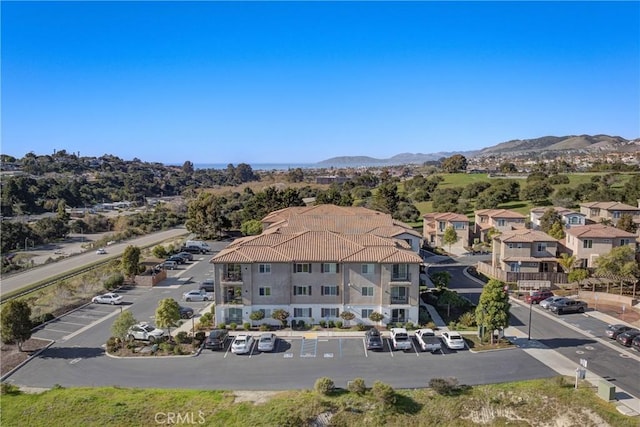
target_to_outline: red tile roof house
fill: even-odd
[[[430,213],[423,215],[423,236],[426,242],[432,247],[442,247],[453,252],[459,253],[466,252],[465,248],[469,246],[470,238],[470,222],[466,215],[455,213],[448,212],[444,213]],[[449,227],[453,227],[458,237],[458,241],[449,248],[449,245],[444,244],[443,240],[444,232]]]
[[[262,219],[263,231],[260,235],[243,237],[235,241],[211,259],[215,285],[216,323],[241,323],[252,321],[249,317],[253,311],[262,311],[265,316],[261,323],[279,324],[270,317],[273,311],[280,308],[289,312],[292,320],[317,323],[321,320],[341,320],[340,312],[349,311],[357,316],[350,323],[375,324],[368,318],[373,311],[384,315],[384,322],[418,322],[419,285],[421,234],[406,224],[392,219],[390,215],[359,207],[342,207],[331,205],[319,205],[308,207],[292,207],[273,212]]]
[[[561,217],[565,228],[585,225],[586,215],[583,213],[572,210],[564,207],[549,206],[547,207],[535,207],[530,210],[530,220],[534,229],[538,229],[540,226],[540,219],[545,214],[548,209],[554,209]]]
[[[501,232],[525,228],[525,224],[526,216],[512,210],[502,209],[484,209],[475,211],[475,219],[474,236],[472,237],[479,239],[480,242],[489,242],[488,237],[488,232],[493,228]]]
[[[636,248],[636,235],[614,227],[601,224],[592,224],[579,227],[572,227],[566,231],[565,245],[570,254],[576,257],[578,265],[582,268],[596,268],[595,261],[598,256],[607,254],[615,247],[626,245]]]
[[[634,221],[640,220],[640,208],[618,202],[589,202],[580,204],[580,212],[586,215],[587,219],[596,223],[605,220],[611,221],[611,225],[616,225],[617,222],[623,214],[629,214],[633,217]]]
[[[519,230],[506,231],[493,237],[492,266],[507,272],[537,273],[558,272],[557,256],[559,247],[558,240],[541,231],[526,229],[517,229]]]

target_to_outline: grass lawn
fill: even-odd
[[[492,344],[489,342],[481,342],[477,335],[478,334],[464,334],[463,337],[466,342],[467,346],[474,351],[486,351],[500,349],[515,348],[515,345],[508,340],[503,338]]]
[[[111,387],[89,388],[55,388],[40,394],[6,393],[2,396],[2,426],[141,426],[167,424],[168,414],[181,415],[184,424],[196,424],[206,426],[287,426],[310,425],[321,414],[329,415],[331,426],[462,426],[483,424],[496,425],[512,424],[523,425],[637,426],[637,419],[628,418],[618,413],[613,404],[599,399],[586,382],[577,390],[573,389],[572,379],[566,376],[547,379],[471,387],[461,387],[459,391],[450,395],[441,395],[430,389],[396,390],[392,398],[396,403],[385,404],[369,390],[362,395],[339,389],[326,396],[307,390],[275,393],[262,403],[238,402],[232,391],[133,389]]]

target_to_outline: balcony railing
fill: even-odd
[[[229,282],[242,282],[242,273],[238,272],[228,272],[223,275],[222,280],[222,281]]]
[[[390,304],[407,304],[408,302],[408,297],[406,296],[391,296],[390,299]]]
[[[406,282],[410,282],[411,280],[411,274],[409,273],[403,273],[401,274],[392,274],[391,277],[391,281],[397,282],[399,281]]]
[[[224,299],[224,303],[227,304],[243,304],[243,302],[242,297],[225,297]]]

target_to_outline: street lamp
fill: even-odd
[[[531,329],[532,311],[533,300],[534,299],[530,298],[529,316],[528,327],[528,340],[530,340],[531,336]]]

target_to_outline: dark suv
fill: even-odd
[[[530,294],[525,296],[525,302],[527,303],[534,304],[538,304],[542,301],[550,297],[554,296],[553,292],[552,292],[548,290],[544,290],[540,291],[536,291]]]
[[[225,343],[228,337],[228,331],[225,329],[217,329],[210,332],[209,336],[205,339],[205,348],[213,350],[221,350],[225,348]]]
[[[383,350],[383,342],[380,333],[376,328],[373,328],[368,330],[365,334],[365,342],[367,350]]]
[[[579,300],[566,299],[557,302],[550,305],[550,310],[555,313],[559,314],[568,313],[584,313],[587,308],[587,303]]]

